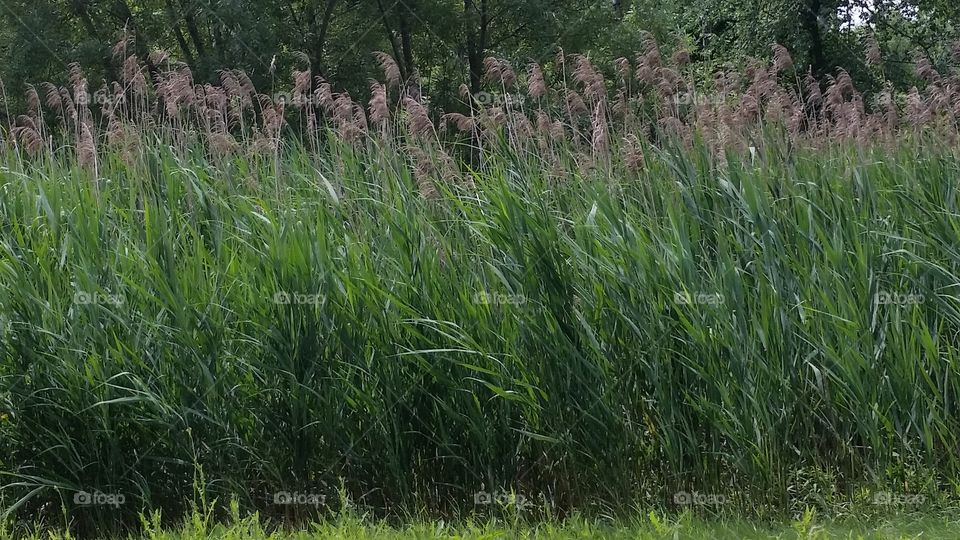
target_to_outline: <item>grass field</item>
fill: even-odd
[[[439,539],[462,540],[497,540],[502,539],[559,540],[598,538],[633,540],[678,539],[731,540],[900,540],[934,538],[947,539],[960,537],[960,524],[955,517],[903,516],[866,522],[850,518],[831,521],[818,520],[810,513],[788,524],[761,524],[738,521],[703,521],[684,514],[670,521],[653,513],[629,523],[594,521],[574,517],[562,523],[545,523],[533,524],[492,521],[482,524],[451,525],[443,522],[412,522],[401,527],[375,523],[355,518],[343,518],[301,527],[296,530],[284,530],[262,523],[258,517],[239,518],[229,523],[211,524],[198,516],[183,527],[165,530],[159,526],[159,520],[145,519],[142,533],[130,539],[169,540],[197,540],[210,539],[235,540],[422,540]],[[42,536],[25,533],[22,538],[32,540],[65,540],[70,537],[58,535]]]
[[[16,146],[0,154],[0,491],[7,516],[89,535],[136,530],[142,511],[162,510],[166,526],[183,521],[197,492],[282,523],[303,523],[355,501],[376,517],[510,515],[549,522],[572,514],[630,516],[651,508],[748,520],[784,519],[813,508],[829,516],[852,504],[881,516],[903,510],[935,515],[956,502],[960,331],[959,158],[933,127],[906,129],[866,142],[830,132],[812,139],[771,120],[744,136],[749,146],[717,145],[706,137],[613,138],[589,113],[578,125],[593,135],[521,143],[503,126],[483,135],[480,149],[437,137],[421,104],[406,97],[400,135],[347,136],[340,111],[337,130],[279,140],[282,113],[263,105],[251,152],[214,152],[219,131],[187,128],[193,113],[171,116],[132,137],[122,124],[95,144],[89,125],[75,119],[76,145],[47,148],[21,126]]]

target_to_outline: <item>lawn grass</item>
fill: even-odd
[[[650,513],[629,521],[600,521],[574,517],[561,522],[526,523],[497,520],[456,524],[412,520],[400,526],[348,516],[302,526],[293,529],[276,527],[255,516],[235,520],[226,524],[211,524],[197,514],[182,527],[162,528],[160,518],[144,519],[142,532],[121,537],[130,540],[365,540],[421,540],[436,539],[479,540],[508,539],[564,540],[602,538],[629,540],[681,539],[730,540],[816,540],[837,539],[854,540],[887,539],[891,540],[960,538],[960,519],[955,515],[911,514],[869,519],[856,518],[820,519],[810,512],[793,521],[762,523],[739,520],[705,520],[686,513],[670,518]],[[25,540],[66,540],[71,536],[47,531],[43,533],[20,531],[19,537]]]

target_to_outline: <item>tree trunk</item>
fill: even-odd
[[[180,28],[178,19],[176,15],[176,9],[170,0],[166,0],[165,5],[169,21],[178,45],[181,50],[188,65],[193,69],[196,67],[196,61]]]
[[[412,38],[409,20],[411,13],[407,12],[412,10],[415,0],[407,0],[406,4],[398,4],[401,8],[398,16],[400,37],[402,56],[402,61],[405,67],[404,70],[408,77],[412,75],[415,71],[415,64],[412,46]]]
[[[323,67],[325,43],[330,23],[338,0],[326,0],[319,24],[315,23],[316,19],[315,13],[311,18],[311,22],[316,25],[317,31],[312,47],[311,68],[322,74],[324,73]]]
[[[116,15],[122,23],[131,33],[134,39],[134,44],[135,52],[139,57],[144,58],[149,54],[149,47],[147,38],[141,33],[138,25],[126,0],[115,0],[115,9]]]
[[[401,44],[397,40],[396,34],[390,25],[387,10],[383,4],[382,0],[378,0],[378,4],[381,14],[381,18],[388,38],[390,42],[393,53],[393,58],[396,60],[401,72],[401,79],[407,80],[409,74],[406,69],[406,64]]]
[[[809,49],[808,47],[809,60],[815,75],[821,76],[827,73],[829,69],[825,55],[822,31],[820,27],[819,18],[822,6],[822,0],[807,0],[802,4],[801,25],[809,40]]]
[[[199,29],[196,18],[196,8],[194,4],[186,5],[185,1],[181,0],[181,5],[186,26],[192,42],[199,58],[205,57],[205,47]]]
[[[466,45],[469,67],[470,91],[475,94],[480,91],[483,77],[483,61],[486,48],[487,30],[487,9],[486,0],[480,0],[480,6],[478,10],[475,0],[464,0],[464,17],[467,25],[466,34]]]

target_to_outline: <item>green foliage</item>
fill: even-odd
[[[343,0],[287,0],[206,2],[198,0],[94,0],[79,2],[68,0],[12,1],[0,13],[5,29],[0,33],[1,75],[18,94],[25,83],[43,80],[61,81],[63,66],[77,60],[92,74],[91,81],[118,79],[110,66],[110,47],[124,35],[132,39],[130,50],[146,61],[148,52],[162,48],[190,66],[199,81],[216,80],[218,70],[226,68],[246,70],[258,87],[268,88],[278,78],[286,82],[290,70],[308,67],[357,95],[366,91],[368,79],[377,71],[372,52],[385,50],[398,60],[405,79],[417,72],[434,97],[453,103],[458,85],[480,75],[475,62],[491,54],[514,57],[519,63],[552,57],[559,46],[571,50],[605,49],[618,42],[606,34],[617,34],[621,23],[612,5],[581,0],[526,0],[521,2],[500,0],[422,0],[354,2]]]
[[[865,2],[861,0],[647,0],[599,2],[584,0],[422,0],[356,2],[345,0],[225,0],[211,3],[201,0],[10,0],[0,12],[0,76],[17,97],[28,82],[63,81],[63,66],[76,60],[85,67],[95,88],[101,80],[117,80],[110,47],[125,35],[132,41],[129,50],[145,61],[150,51],[162,49],[189,65],[199,82],[216,80],[220,69],[243,69],[258,87],[276,91],[285,85],[291,70],[309,68],[355,96],[364,95],[377,69],[371,53],[384,50],[396,58],[405,79],[417,74],[428,93],[446,110],[458,108],[457,88],[465,82],[476,92],[482,75],[482,60],[490,55],[511,59],[518,65],[552,59],[558,48],[590,54],[599,65],[608,66],[614,57],[631,56],[641,48],[642,32],[650,32],[669,49],[684,43],[708,74],[727,62],[742,63],[747,56],[768,57],[772,43],[782,44],[793,52],[798,66],[811,65],[822,76],[843,66],[862,84],[874,77],[863,63],[862,37],[875,33],[885,50],[887,77],[905,89],[911,85],[912,65],[916,48],[942,64],[947,63],[952,40],[959,38],[957,10],[948,2],[919,0],[915,3]]]

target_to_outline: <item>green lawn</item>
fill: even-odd
[[[615,524],[573,518],[562,524],[511,524],[496,520],[485,524],[448,525],[442,522],[423,523],[401,527],[374,524],[351,518],[306,527],[293,531],[275,531],[255,517],[237,521],[230,525],[207,526],[199,516],[181,529],[163,530],[146,525],[143,534],[133,537],[154,540],[186,540],[212,538],[230,540],[269,538],[274,539],[498,539],[502,538],[559,539],[613,538],[618,539],[702,538],[713,539],[869,539],[960,538],[960,520],[957,516],[907,515],[885,517],[880,519],[848,518],[831,521],[820,520],[811,515],[791,523],[761,525],[738,521],[704,521],[686,515],[670,520],[651,514],[634,522]],[[48,538],[52,540],[71,537],[36,533],[29,538]]]

